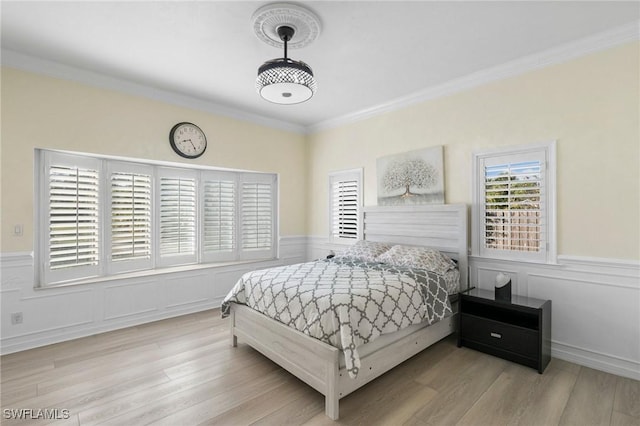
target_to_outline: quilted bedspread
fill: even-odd
[[[444,280],[440,275],[424,270],[393,266],[381,263],[369,263],[347,258],[336,258],[254,271],[244,274],[222,302],[222,317],[229,315],[230,302],[245,304],[273,319],[342,350],[345,356],[345,366],[351,378],[357,377],[360,364],[357,348],[376,339],[383,334],[390,333],[424,321],[431,325],[452,313]]]

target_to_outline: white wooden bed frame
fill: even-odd
[[[451,316],[430,326],[422,328],[388,345],[361,357],[361,367],[355,380],[350,378],[345,368],[340,365],[342,351],[274,320],[244,305],[232,303],[230,319],[231,343],[235,347],[239,338],[290,372],[325,396],[325,413],[330,419],[337,420],[339,416],[339,400],[362,386],[455,331],[457,315]],[[366,207],[364,213],[364,233],[367,240],[437,248],[458,261],[461,278],[460,289],[468,288],[467,232],[467,209],[465,204],[399,207]]]

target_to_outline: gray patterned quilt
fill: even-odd
[[[310,262],[255,271],[244,274],[222,302],[222,317],[229,315],[230,302],[244,304],[284,324],[344,351],[346,368],[351,378],[357,377],[360,364],[357,348],[381,336],[424,321],[431,325],[452,313],[444,280],[441,276],[425,270],[400,267],[379,263],[369,263],[346,258]]]

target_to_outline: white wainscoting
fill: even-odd
[[[614,260],[559,256],[557,265],[545,265],[504,261],[474,257],[470,258],[470,281],[480,288],[492,289],[496,274],[502,272],[511,275],[514,293],[536,298],[552,300],[552,356],[597,369],[640,380],[640,266],[638,262]]]
[[[1,329],[0,350],[4,354],[143,323],[218,307],[228,291],[242,274],[253,269],[294,263],[326,257],[330,252],[344,249],[344,245],[330,243],[327,237],[300,237],[281,237],[279,260],[195,270],[82,285],[38,290],[33,289],[33,259],[31,254],[19,253],[2,254],[0,258],[2,270],[0,285],[1,309]],[[552,356],[597,369],[640,380],[640,266],[639,262],[560,256],[557,265],[544,265],[470,257],[470,281],[479,287],[490,289],[498,271],[512,276],[515,293],[552,301]],[[23,324],[11,325],[11,313],[23,312]]]
[[[492,290],[496,274],[501,272],[512,276],[513,293],[552,301],[552,356],[603,371],[640,380],[640,263],[635,261],[566,256],[559,256],[557,265],[547,265],[470,257],[470,285]],[[308,259],[323,258],[332,251],[338,252],[346,246],[331,243],[327,237],[310,236],[307,251]]]
[[[287,236],[280,239],[279,259],[208,268],[193,269],[155,275],[104,281],[94,283],[43,289],[34,289],[34,265],[31,253],[3,253],[0,258],[1,272],[0,287],[1,309],[1,328],[0,353],[5,354],[130,326],[185,314],[219,307],[222,300],[242,274],[255,269],[306,261],[307,238],[303,236]],[[12,325],[11,314],[19,312],[23,314],[22,324]]]

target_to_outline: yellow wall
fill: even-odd
[[[418,104],[362,121],[313,134],[309,145],[310,171],[307,197],[310,235],[328,235],[327,175],[332,171],[364,167],[364,205],[376,205],[376,159],[386,155],[438,145],[444,145],[446,203],[471,203],[472,153],[497,147],[523,145],[557,140],[557,223],[558,253],[562,255],[630,259],[640,259],[640,215],[639,44],[635,42],[449,96]]]
[[[328,174],[332,171],[364,167],[365,205],[376,205],[376,159],[386,155],[444,144],[446,203],[471,203],[471,153],[501,146],[515,146],[557,140],[558,253],[563,255],[629,259],[640,259],[640,126],[639,43],[635,42],[556,65],[340,127],[304,136],[143,98],[7,68],[2,69],[1,189],[2,209],[2,252],[33,250],[33,148],[47,148],[273,172],[280,173],[280,235],[328,235]],[[195,121],[207,134],[209,146],[203,157],[191,162],[175,155],[168,144],[169,129],[179,121]],[[23,237],[12,236],[14,224],[25,224]]]
[[[147,159],[280,173],[280,235],[302,235],[306,233],[306,207],[298,201],[305,199],[307,148],[304,135],[283,131],[148,99],[43,76],[3,67],[1,79],[2,126],[1,131],[2,242],[1,252],[33,251],[34,148],[45,148]],[[183,159],[173,152],[168,141],[169,130],[179,121],[190,121],[200,126],[207,136],[208,146],[204,155],[196,160]],[[24,224],[24,233],[21,237],[12,235],[15,224]]]

